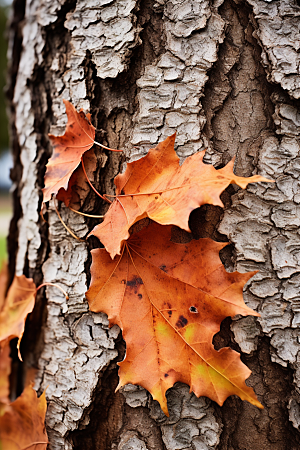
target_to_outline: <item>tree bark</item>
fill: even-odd
[[[300,85],[299,68],[299,6],[295,0],[100,0],[14,0],[10,32],[10,81],[8,90],[11,112],[11,140],[14,158],[14,212],[9,239],[9,272],[33,277],[37,284],[43,281],[60,284],[70,295],[69,301],[53,287],[38,295],[36,308],[28,321],[22,351],[25,361],[19,372],[16,393],[32,367],[36,367],[35,388],[40,392],[47,387],[48,410],[46,420],[51,449],[136,450],[297,450],[300,445],[300,342],[298,337],[300,321],[300,249],[299,238],[300,212],[299,177],[300,173],[299,112]],[[124,166],[124,162],[140,158],[150,148],[177,130],[176,149],[181,159],[207,147],[205,160],[220,168],[236,155],[235,173],[243,177],[258,173],[276,180],[272,185],[252,185],[245,191],[230,187],[222,196],[226,209],[205,206],[192,213],[190,222],[194,238],[208,237],[233,243],[222,254],[226,270],[259,271],[246,287],[244,297],[248,306],[260,312],[261,317],[226,319],[214,340],[216,348],[227,346],[242,352],[242,359],[253,372],[247,383],[252,386],[265,408],[261,410],[232,396],[220,407],[205,397],[196,398],[185,385],[178,384],[168,392],[169,419],[143,388],[129,385],[114,394],[118,379],[116,363],[124,357],[125,348],[118,327],[108,328],[107,316],[89,312],[85,294],[89,283],[90,251],[97,241],[78,242],[65,230],[56,213],[54,202],[49,203],[46,224],[40,216],[45,165],[52,152],[47,133],[63,134],[66,121],[62,99],[70,100],[76,108],[90,111],[97,130],[96,139],[113,148],[124,148],[126,156],[98,150],[94,183],[99,191],[113,194],[113,179]],[[80,237],[86,236],[97,221],[76,215],[61,205],[60,212],[65,223]],[[107,207],[90,192],[83,203],[85,212],[102,214]]]

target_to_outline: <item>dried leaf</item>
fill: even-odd
[[[116,193],[116,198],[106,214],[104,221],[95,227],[91,234],[99,238],[102,243],[113,258],[120,253],[122,244],[129,236],[128,230],[137,221],[147,216],[158,223],[165,225],[171,224],[176,225],[190,232],[188,222],[191,211],[204,204],[210,204],[223,206],[219,196],[231,182],[245,188],[250,183],[261,181],[271,181],[257,175],[246,178],[236,176],[233,172],[233,160],[222,169],[217,170],[211,165],[203,164],[204,151],[195,154],[187,158],[181,167],[179,164],[179,159],[174,150],[175,134],[161,143],[155,149],[150,149],[147,155],[139,160],[127,164],[126,172],[115,177]]]
[[[93,146],[95,137],[95,128],[90,122],[90,114],[85,115],[82,109],[78,113],[73,105],[64,99],[68,121],[64,135],[60,136],[49,135],[51,141],[54,149],[54,152],[48,163],[45,178],[45,187],[43,190],[44,197],[43,201],[46,202],[51,199],[52,194],[57,194],[61,188],[67,190],[70,177],[80,163],[82,155]]]
[[[23,275],[19,276],[15,276],[12,284],[5,298],[0,298],[0,341],[10,338],[19,337],[18,348],[24,331],[25,321],[27,316],[33,309],[35,302],[36,287],[32,279],[28,279]]]
[[[8,267],[6,262],[5,261],[2,265],[0,273],[0,313],[2,309],[3,309],[6,295],[7,290],[8,286]]]
[[[44,392],[38,399],[36,393],[31,386],[27,386],[24,390],[21,396],[10,405],[5,407],[5,412],[0,418],[0,450],[23,450],[31,448],[37,450],[46,450],[48,441],[47,435],[44,424],[47,405]]]
[[[167,415],[167,406],[165,393],[177,380],[188,384],[196,395],[209,397],[221,405],[227,397],[234,394],[261,408],[252,389],[245,385],[244,380],[252,373],[240,360],[240,355],[227,347],[216,352],[212,344],[212,337],[219,331],[221,322],[227,316],[258,314],[250,309],[244,304],[242,294],[243,286],[256,272],[244,274],[226,272],[219,258],[219,252],[226,244],[217,243],[209,239],[203,239],[185,244],[176,244],[170,241],[171,235],[171,227],[152,223],[130,238],[123,248],[122,254],[113,261],[104,249],[92,250],[91,285],[87,293],[90,309],[95,312],[106,312],[111,325],[118,324],[123,331],[123,337],[126,342],[126,359],[120,363],[120,380],[119,387],[128,383],[137,384],[149,390],[155,400],[159,401],[163,410]]]
[[[10,400],[9,399],[9,386],[10,388],[9,378],[11,371],[10,345],[8,339],[0,343],[0,417],[3,409],[3,404],[9,404]]]
[[[71,177],[68,186],[67,190],[61,188],[56,196],[56,198],[59,200],[64,202],[67,207],[71,207],[75,209],[80,209],[89,193],[91,189],[88,183],[81,165],[74,171]],[[93,150],[91,150],[86,152],[84,156],[84,162],[87,174],[92,183],[94,179],[94,173],[97,167],[97,159],[95,154]]]

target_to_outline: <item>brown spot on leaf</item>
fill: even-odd
[[[181,314],[178,320],[175,325],[178,328],[182,328],[186,326],[188,322],[188,320],[182,315]]]
[[[138,287],[139,285],[143,285],[143,282],[141,278],[136,276],[135,275],[132,279],[127,281],[126,285],[130,287]]]

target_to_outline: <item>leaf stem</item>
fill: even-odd
[[[72,211],[80,215],[87,216],[85,217],[98,218],[104,218],[104,215],[92,215],[78,211],[74,209],[69,206],[68,208]]]
[[[50,282],[46,282],[42,284],[36,288],[36,292],[40,289],[45,286],[52,286],[57,288],[62,291],[66,298],[67,301],[69,298],[69,297],[65,290],[56,284]]]
[[[82,239],[75,235],[72,231],[64,222],[58,210],[56,204],[54,199],[54,201],[55,209],[58,216],[62,224],[67,231],[76,239],[82,242],[85,242],[85,239]]]
[[[83,155],[81,158],[82,167],[86,178],[88,183],[90,186],[99,197],[105,201],[109,203],[113,203],[109,200],[104,196],[99,193],[94,187],[90,181],[86,172],[85,165],[84,167]]]
[[[115,152],[121,152],[124,150],[113,149],[105,146],[101,144],[96,141],[94,141],[94,144],[99,146],[105,149]]]

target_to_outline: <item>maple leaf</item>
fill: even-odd
[[[63,100],[65,105],[68,119],[65,134],[61,136],[48,135],[54,148],[54,152],[48,163],[44,181],[45,185],[43,192],[44,197],[42,201],[46,202],[51,199],[52,194],[57,194],[61,188],[67,190],[70,177],[80,163],[82,155],[93,146],[95,137],[95,128],[90,122],[91,114],[84,114],[83,109],[78,113],[73,105],[66,100]]]
[[[25,321],[27,316],[33,309],[35,302],[36,286],[32,279],[27,278],[23,275],[19,276],[15,276],[12,284],[9,289],[6,297],[4,296],[4,292],[0,292],[0,342],[6,339],[11,339],[15,337],[19,338],[17,349],[19,349],[21,339],[24,331]]]
[[[56,196],[57,200],[64,202],[67,207],[71,206],[73,208],[78,209],[81,207],[90,191],[90,187],[81,165],[76,168],[71,177],[69,181],[67,190],[63,189],[63,188],[59,190]],[[87,174],[89,179],[92,179],[95,171],[97,167],[97,160],[96,156],[93,151],[94,150],[90,150],[85,153],[84,158],[84,163]]]
[[[0,417],[3,412],[3,404],[9,404],[9,378],[11,371],[10,345],[8,338],[0,343]]]
[[[5,300],[7,288],[8,288],[8,267],[7,262],[3,262],[0,272],[0,313],[3,306]]]
[[[27,386],[21,395],[12,403],[6,406],[4,414],[0,418],[0,448],[8,450],[20,450],[32,448],[39,450],[46,450],[48,442],[47,433],[46,434],[44,423],[47,405],[44,392],[38,399],[36,393],[31,386]]]
[[[175,133],[153,149],[150,149],[147,155],[139,160],[127,164],[126,171],[115,178],[116,192],[116,198],[105,215],[104,221],[93,229],[91,233],[100,239],[100,240],[113,259],[121,251],[122,243],[129,238],[129,228],[136,222],[147,216],[151,219],[163,225],[174,224],[185,230],[190,231],[188,222],[191,211],[204,204],[223,206],[220,195],[229,184],[234,183],[244,188],[250,183],[261,181],[271,181],[258,175],[245,178],[236,176],[233,172],[233,160],[222,169],[217,170],[211,165],[203,164],[204,151],[195,154],[187,158],[181,166],[179,166],[179,159],[174,150]]]
[[[112,260],[104,248],[92,250],[91,285],[86,295],[92,312],[105,312],[108,316],[111,326],[116,323],[123,331],[123,337],[126,342],[126,358],[120,364],[120,378],[119,387],[129,383],[140,385],[148,390],[155,400],[159,401],[163,411],[168,414],[165,391],[178,381],[188,384],[193,392],[198,396],[207,396],[221,405],[228,396],[235,394],[255,405],[261,407],[252,389],[243,382],[252,373],[240,360],[240,355],[227,347],[216,352],[212,344],[212,337],[219,331],[222,320],[227,316],[244,315],[259,315],[244,304],[242,294],[243,286],[256,272],[244,274],[234,273],[227,273],[219,257],[219,252],[226,244],[215,242],[209,239],[202,239],[185,244],[176,244],[170,241],[171,235],[171,226],[163,226],[153,223],[134,235],[123,246],[122,255]]]

